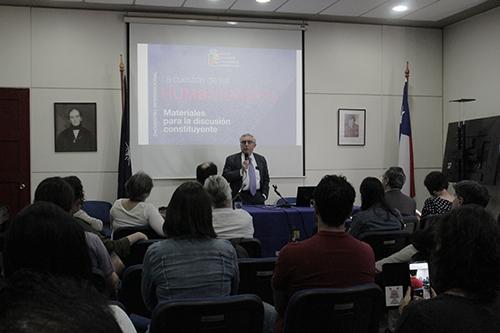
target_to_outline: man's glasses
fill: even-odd
[[[246,145],[246,144],[250,145],[255,143],[255,141],[247,140],[242,140],[244,141],[240,141],[241,146],[242,145]]]

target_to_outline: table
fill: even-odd
[[[257,205],[253,206],[243,206],[242,208],[252,215],[254,227],[254,237],[260,240],[262,248],[262,257],[272,257],[277,256],[277,252],[290,241],[303,240],[312,236],[315,226],[315,222],[314,209],[310,207],[293,207],[287,208],[262,205]]]

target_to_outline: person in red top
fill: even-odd
[[[276,263],[272,280],[272,284],[274,291],[275,306],[278,313],[278,318],[276,322],[276,332],[282,332],[284,316],[288,302],[294,292],[304,289],[315,288],[339,288],[374,282],[375,270],[374,252],[369,245],[356,239],[345,232],[344,221],[350,216],[355,196],[355,191],[351,184],[343,176],[327,175],[318,184],[313,195],[315,212],[318,229],[318,233],[309,239],[299,242],[287,244],[280,252]]]

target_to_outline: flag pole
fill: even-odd
[[[120,61],[119,68],[120,72],[121,90],[121,96],[122,110],[123,110],[125,103],[125,97],[126,99],[125,93],[124,80],[124,76],[125,66],[123,60],[123,56],[124,55],[120,54]]]
[[[403,169],[406,176],[406,181],[402,188],[402,192],[411,197],[415,197],[414,172],[413,147],[411,126],[410,111],[408,97],[408,89],[410,73],[409,63],[407,60],[404,72],[405,81],[403,91],[403,97],[401,109],[401,119],[399,131],[399,148],[398,165]]]

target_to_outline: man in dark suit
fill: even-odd
[[[400,191],[406,181],[406,177],[402,168],[398,167],[391,167],[383,174],[383,183],[385,190],[385,198],[388,205],[392,208],[398,209],[403,216],[416,216],[416,201]]]
[[[256,138],[251,134],[247,133],[240,136],[240,146],[241,152],[228,156],[226,159],[222,175],[230,184],[233,198],[239,194],[242,202],[248,204],[263,204],[268,197],[269,189],[269,174],[266,160],[263,156],[253,152],[256,146]]]

